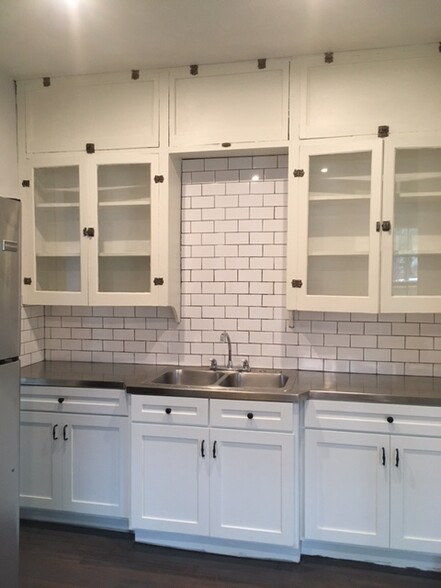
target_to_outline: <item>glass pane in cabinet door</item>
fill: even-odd
[[[350,153],[310,156],[309,194],[308,249],[308,269],[307,294],[312,295],[347,296],[368,296],[369,252],[369,236],[371,193],[371,152]]]
[[[393,259],[392,292],[395,296],[424,296],[441,295],[441,149],[431,148],[403,149],[396,151],[393,239]]]
[[[44,291],[66,291],[77,292],[81,290],[80,260],[80,217],[79,194],[79,166],[65,166],[63,167],[40,168],[34,169],[34,198],[36,273],[36,289]]]
[[[98,283],[100,292],[150,292],[151,250],[151,173],[150,164],[122,164],[102,165],[98,166],[98,229],[99,235]]]

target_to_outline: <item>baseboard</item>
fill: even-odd
[[[95,515],[89,515],[60,511],[53,511],[42,509],[38,509],[23,507],[20,510],[20,519],[44,522],[49,522],[93,528],[120,531],[129,531],[129,522],[127,518],[111,517]]]

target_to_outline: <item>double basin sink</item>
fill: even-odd
[[[152,380],[153,384],[167,385],[172,387],[179,386],[201,388],[206,388],[217,387],[235,389],[275,389],[279,390],[285,388],[288,384],[289,376],[285,374],[276,372],[244,371],[234,371],[187,369],[176,368],[169,370]]]

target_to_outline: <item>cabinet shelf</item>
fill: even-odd
[[[126,185],[102,186],[98,187],[98,192],[101,193],[101,192],[126,190],[137,189],[148,190],[149,186],[146,184],[128,184]]]
[[[367,194],[354,194],[336,193],[332,193],[311,192],[309,196],[309,201],[321,201],[344,200],[369,200],[371,195]]]
[[[129,207],[136,206],[151,206],[151,198],[142,198],[144,199],[139,199],[123,200],[103,202],[103,201],[99,202],[98,207],[118,207],[131,206]]]
[[[75,202],[71,203],[71,202],[59,202],[55,203],[40,203],[36,204],[36,208],[39,209],[45,209],[64,208],[74,208],[78,209],[79,207],[79,202]]]
[[[440,199],[441,201],[441,189],[440,191],[420,192],[421,191],[415,192],[397,192],[396,195],[399,198],[404,198],[402,199],[411,198],[433,198]]]
[[[151,257],[151,241],[114,242],[105,242],[101,243],[99,254],[99,257]]]
[[[369,237],[310,237],[308,244],[308,257],[315,256],[365,256],[369,255]]]

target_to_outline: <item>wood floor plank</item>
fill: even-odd
[[[164,548],[135,543],[131,534],[85,529],[59,525],[25,522],[21,527],[20,552],[20,566],[21,588],[265,588],[441,588],[441,574],[402,569],[316,557],[303,557],[301,564],[295,564],[229,557]]]

